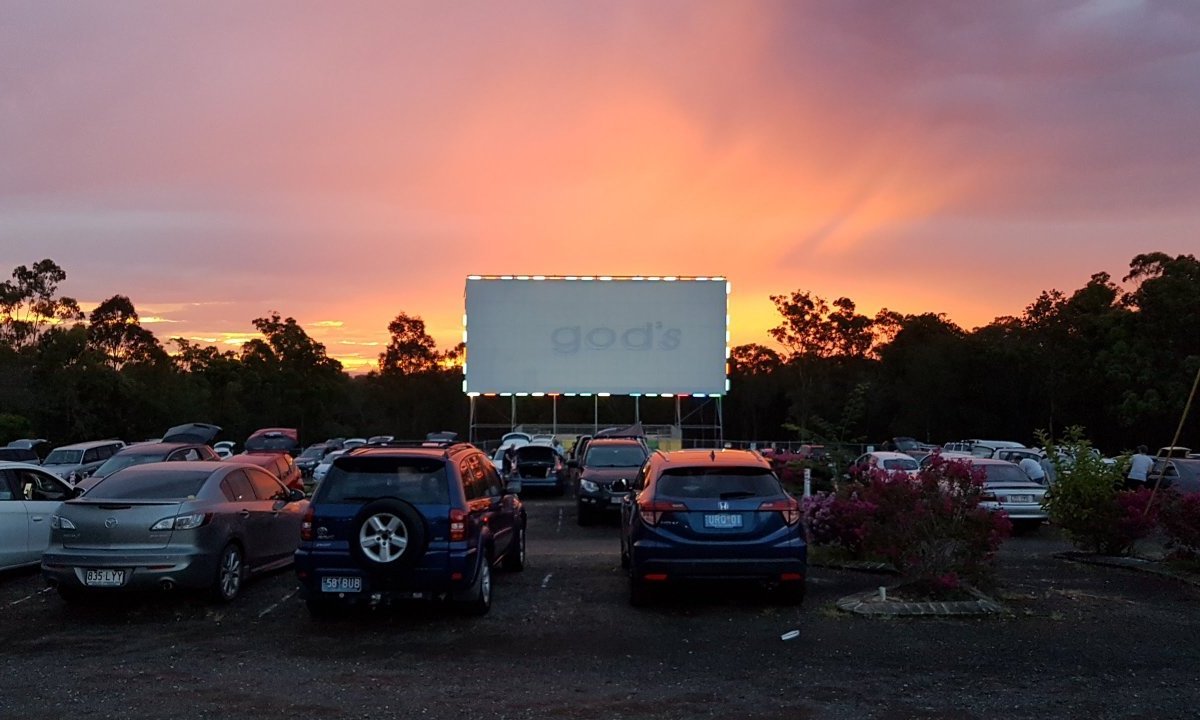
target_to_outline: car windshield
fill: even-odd
[[[318,459],[324,456],[325,447],[321,446],[319,447],[309,447],[300,455],[300,459]]]
[[[730,499],[770,497],[782,494],[780,483],[772,473],[762,468],[710,467],[668,469],[658,480],[656,495],[660,497]]]
[[[335,462],[313,498],[315,503],[358,503],[377,498],[394,497],[416,504],[449,504],[449,492],[444,460],[424,458],[370,457],[344,457]]]
[[[184,500],[196,496],[212,471],[199,471],[175,470],[154,474],[134,470],[130,472],[116,472],[91,488],[85,496],[90,499],[133,500]]]
[[[645,452],[638,446],[600,447],[592,445],[587,452],[585,466],[590,467],[638,467],[644,462],[646,457]]]
[[[981,466],[985,473],[985,482],[990,484],[995,483],[1011,483],[1016,482],[1027,483],[1031,482],[1029,476],[1022,470],[1018,466],[1009,464],[988,464]]]
[[[163,455],[161,454],[121,454],[115,455],[106,461],[93,473],[93,477],[99,478],[107,476],[121,469],[132,466],[158,462],[163,460]]]
[[[64,464],[78,464],[82,461],[83,450],[76,450],[56,449],[51,452],[44,461],[45,465]]]
[[[898,437],[894,439],[894,441],[897,448],[902,451],[907,451],[917,449],[918,444],[912,437]]]
[[[902,471],[917,470],[920,464],[913,458],[889,458],[882,461],[882,465],[885,470],[904,470]]]

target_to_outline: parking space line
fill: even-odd
[[[14,601],[10,602],[6,607],[12,607],[29,600],[39,595],[49,592],[52,588],[47,586],[46,588]]]
[[[551,579],[553,575],[552,573],[548,573],[544,578],[540,586],[544,589],[547,588]]]
[[[561,534],[564,512],[563,508],[559,508],[557,522],[556,533]]]
[[[298,587],[277,602],[271,605],[258,614],[257,618],[261,619],[284,603],[288,601],[298,593],[299,588]]]

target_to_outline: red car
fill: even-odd
[[[245,452],[231,457],[226,461],[250,463],[263,468],[290,489],[305,490],[302,474],[289,455],[283,452]]]

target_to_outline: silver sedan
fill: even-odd
[[[83,496],[63,503],[51,520],[50,545],[42,559],[43,576],[67,602],[83,599],[89,593],[176,587],[210,590],[215,600],[228,602],[237,596],[248,576],[290,565],[300,538],[300,525],[308,505],[302,492],[289,490],[263,469],[244,463],[172,462],[147,464],[123,469],[101,480]]]

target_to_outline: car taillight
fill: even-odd
[[[450,541],[462,541],[466,539],[466,521],[467,515],[462,509],[451,509],[449,514],[450,532]]]
[[[764,502],[760,504],[759,511],[777,511],[781,513],[787,525],[795,525],[799,523],[802,515],[799,502],[793,498],[788,498],[783,500],[777,500]]]
[[[638,500],[638,509],[642,519],[647,525],[656,526],[659,522],[663,514],[668,512],[683,511],[689,510],[685,504],[678,502],[655,500]]]
[[[997,496],[994,492],[986,491],[981,494],[980,499],[982,501],[990,501],[994,502],[999,500]]]
[[[314,538],[314,524],[315,514],[314,509],[310,506],[303,516],[301,526],[301,537],[302,541],[312,541]]]

